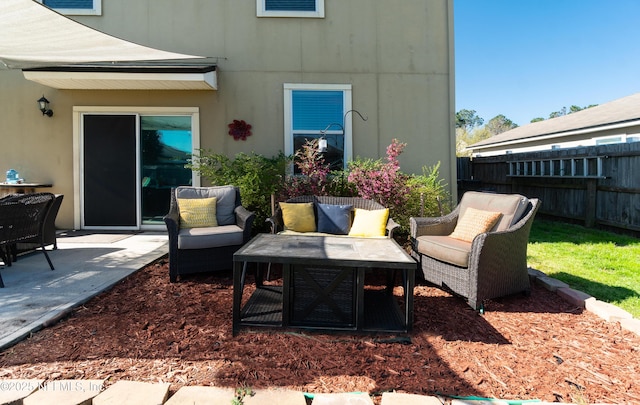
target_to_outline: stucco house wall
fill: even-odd
[[[400,2],[372,2],[368,0],[325,0],[325,18],[257,18],[255,1],[143,0],[103,0],[101,16],[71,16],[76,20],[88,26],[130,41],[164,50],[216,58],[218,89],[214,91],[148,90],[58,90],[26,80],[20,70],[0,70],[0,133],[2,137],[0,152],[0,170],[16,169],[26,181],[52,182],[51,192],[65,194],[65,199],[57,220],[58,228],[70,229],[78,226],[77,169],[74,162],[78,146],[74,137],[78,124],[74,119],[74,107],[136,108],[163,107],[191,107],[199,111],[200,147],[232,156],[240,152],[254,152],[271,156],[284,149],[283,83],[348,84],[352,86],[353,107],[368,117],[367,122],[353,117],[353,156],[376,158],[385,156],[386,147],[394,137],[409,144],[401,158],[402,170],[421,174],[422,167],[441,162],[441,175],[449,185],[455,184],[453,13],[451,0],[404,0]],[[235,119],[245,120],[253,126],[253,134],[245,141],[236,141],[227,134],[227,125]],[[50,101],[55,114],[51,118],[43,116],[36,108],[36,100],[44,94]]]

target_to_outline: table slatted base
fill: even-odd
[[[241,321],[243,325],[262,326],[266,326],[270,325],[277,326],[282,326],[283,295],[281,286],[264,286],[256,289],[243,309],[241,313]]]
[[[366,331],[405,332],[406,328],[403,323],[403,314],[398,304],[396,297],[383,290],[364,290],[364,304],[367,309],[364,313],[364,324],[361,329]],[[241,312],[241,325],[248,326],[278,327],[282,326],[282,315],[283,301],[282,286],[264,286],[256,289]],[[288,325],[293,328],[352,331],[356,328],[351,326],[343,327],[336,325],[309,325]]]

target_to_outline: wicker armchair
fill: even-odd
[[[43,232],[44,240],[43,242],[45,247],[52,245],[52,250],[57,250],[57,238],[55,222],[64,197],[62,194],[56,194],[45,219]],[[25,240],[18,243],[12,247],[13,260],[17,262],[17,254],[24,252],[31,251],[40,247],[40,239],[37,237],[31,239]]]
[[[33,238],[38,238],[40,246],[52,271],[54,267],[44,246],[44,222],[55,196],[50,193],[33,193],[35,194],[14,195],[0,200],[0,254],[4,262],[7,266],[11,266],[11,247],[17,243],[27,240],[33,240]],[[3,281],[0,275],[0,287],[4,287]]]
[[[425,280],[466,299],[469,305],[476,310],[484,311],[484,301],[490,299],[521,292],[529,294],[530,286],[526,260],[528,239],[533,220],[540,204],[539,199],[529,199],[516,194],[508,195],[474,192],[466,192],[453,212],[443,217],[431,218],[410,218],[410,233],[412,248],[411,254],[419,263]],[[469,242],[449,237],[469,207],[479,210],[502,212],[500,219],[490,230],[479,234]]]
[[[373,210],[384,209],[385,207],[375,201],[358,197],[348,197],[320,196],[306,195],[291,198],[286,201],[288,203],[306,203],[311,202],[324,204],[341,205],[352,205],[354,209],[360,209]],[[265,220],[270,224],[271,232],[275,234],[281,232],[284,228],[284,223],[280,207],[278,206],[273,216]],[[389,217],[386,227],[386,236],[392,239],[394,230],[400,226],[393,219]],[[318,208],[314,207],[315,211]]]
[[[168,229],[169,242],[169,274],[171,282],[176,282],[179,275],[201,272],[233,269],[233,254],[250,239],[255,214],[242,207],[239,188],[232,186],[218,186],[216,187],[179,187],[172,189],[169,213],[163,218]],[[218,226],[189,228],[181,227],[179,203],[178,199],[206,198],[217,197],[216,212]]]

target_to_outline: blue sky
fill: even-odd
[[[520,126],[528,124],[535,117],[548,118],[550,113],[572,105],[585,106],[592,104],[602,104],[640,91],[640,0],[454,0],[456,111],[463,109],[474,110],[486,122],[501,113]]]

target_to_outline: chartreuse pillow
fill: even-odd
[[[348,234],[349,236],[362,237],[376,237],[385,236],[387,223],[389,215],[389,210],[388,208],[376,210],[368,210],[355,208],[355,212],[354,221]]]
[[[209,198],[201,198],[177,199],[180,216],[180,227],[185,228],[212,227],[219,226],[216,217],[216,207],[217,197],[211,197]]]
[[[306,203],[288,203],[280,202],[280,206],[282,213],[284,225],[284,229],[299,232],[316,232],[315,216],[312,202]]]
[[[488,231],[493,228],[503,213],[480,210],[468,206],[463,215],[459,220],[453,232],[450,237],[468,242],[472,242],[475,237],[480,234]]]
[[[350,205],[334,205],[317,203],[318,223],[318,232],[339,235],[346,235],[349,233],[351,225],[351,212],[354,206]]]

